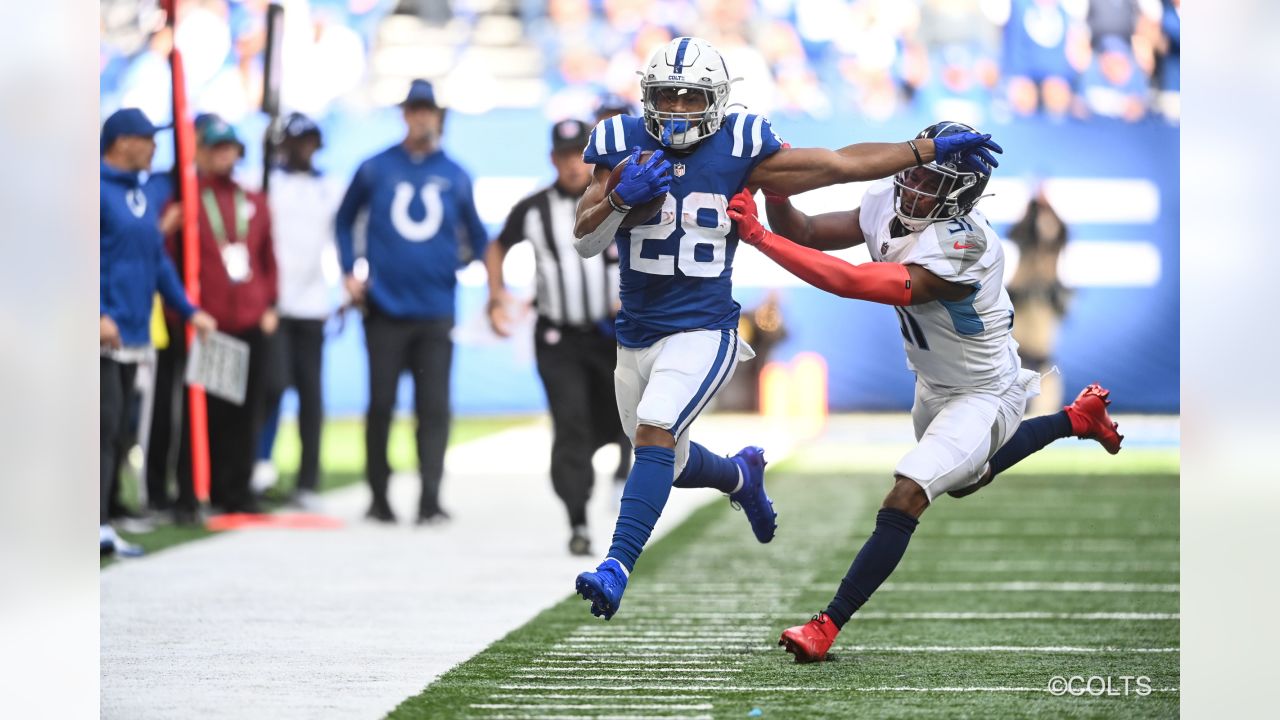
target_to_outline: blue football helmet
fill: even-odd
[[[894,179],[895,213],[904,227],[916,233],[934,222],[950,220],[968,213],[982,197],[992,170],[988,165],[983,173],[962,165],[959,158],[953,156],[936,159],[929,163],[899,172]],[[917,135],[915,139],[932,139],[960,133],[977,133],[975,129],[962,123],[945,121],[927,127]]]

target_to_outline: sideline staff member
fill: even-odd
[[[553,125],[551,161],[557,172],[556,182],[519,202],[510,213],[499,236],[485,254],[490,281],[489,320],[496,334],[507,336],[510,321],[506,310],[511,300],[505,288],[501,265],[511,247],[526,239],[533,244],[537,269],[535,350],[538,370],[546,392],[554,430],[551,464],[552,486],[567,508],[571,529],[570,552],[577,555],[590,555],[586,508],[594,480],[592,456],[598,448],[624,438],[615,398],[613,374],[617,353],[611,327],[618,303],[618,260],[616,249],[584,260],[573,248],[576,205],[590,183],[592,169],[582,159],[591,129],[579,120],[565,120]]]
[[[387,497],[390,469],[387,454],[389,432],[399,376],[406,369],[413,374],[417,420],[417,445],[422,485],[417,523],[436,524],[450,519],[438,502],[450,421],[449,387],[453,344],[450,335],[454,322],[457,269],[482,256],[488,236],[475,208],[471,177],[440,148],[446,110],[437,104],[432,84],[424,80],[414,80],[402,107],[407,130],[406,139],[365,161],[358,169],[337,213],[336,231],[345,285],[353,301],[366,304],[364,325],[369,363],[369,404],[366,419],[366,471],[373,498],[367,516],[378,522],[396,522]],[[360,211],[368,211],[366,256],[370,271],[367,283],[353,276],[355,259],[354,226]]]

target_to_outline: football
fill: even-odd
[[[666,199],[668,193],[662,193],[649,201],[633,207],[623,220],[621,227],[628,228],[642,224],[653,218],[660,210]],[[629,154],[614,168],[606,186],[606,192],[612,192],[620,182],[624,167],[632,160]],[[643,151],[640,155],[640,163],[646,162],[651,155],[653,151]]]

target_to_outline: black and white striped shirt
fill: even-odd
[[[531,241],[535,254],[536,276],[536,308],[540,318],[554,325],[564,327],[586,327],[612,318],[620,295],[617,247],[611,244],[604,253],[584,260],[575,250],[573,233],[579,196],[566,194],[553,184],[520,201],[511,211],[497,240],[507,250],[523,240]]]

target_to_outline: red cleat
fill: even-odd
[[[826,659],[827,653],[840,631],[825,613],[820,613],[804,625],[789,628],[782,633],[778,644],[785,647],[787,652],[794,655],[796,663],[820,662]]]
[[[1120,451],[1123,438],[1118,432],[1118,424],[1109,417],[1107,407],[1110,403],[1108,390],[1095,383],[1083,389],[1073,403],[1064,407],[1071,422],[1073,435],[1080,438],[1097,440],[1109,453],[1114,455]]]

